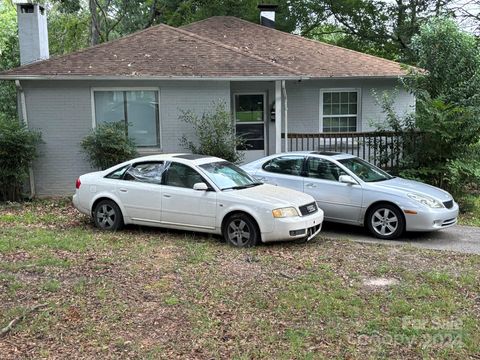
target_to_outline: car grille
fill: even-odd
[[[443,221],[443,222],[441,226],[443,227],[445,226],[449,226],[455,224],[457,222],[457,218],[452,218],[454,219],[450,219]]]
[[[313,202],[299,207],[300,211],[302,215],[303,216],[312,214],[318,211],[318,208],[315,202]]]
[[[448,209],[452,208],[453,206],[453,200],[451,200],[443,202],[444,206]]]

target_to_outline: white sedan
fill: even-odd
[[[106,170],[83,175],[76,181],[76,192],[73,198],[73,204],[81,212],[93,217],[96,227],[107,230],[118,230],[125,224],[135,224],[211,233],[223,235],[226,241],[233,245],[241,247],[252,246],[259,242],[301,239],[310,240],[320,232],[323,220],[323,211],[317,207],[314,198],[301,192],[257,182],[243,170],[222,159],[208,156],[187,154],[163,154],[139,158],[125,162]]]

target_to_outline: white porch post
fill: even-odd
[[[275,153],[280,153],[282,149],[281,148],[281,141],[282,121],[283,108],[282,103],[282,86],[281,81],[275,81]]]
[[[284,151],[287,152],[289,151],[288,144],[288,99],[286,89],[285,82],[283,79],[282,84],[282,90],[284,101],[284,132],[285,136],[284,141]]]

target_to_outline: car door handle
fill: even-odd
[[[120,188],[119,191],[124,193],[128,192],[128,190],[124,188]]]
[[[316,188],[317,186],[317,185],[313,183],[306,184],[306,187],[309,188]]]
[[[163,197],[167,198],[171,198],[171,195],[169,194],[164,194]]]

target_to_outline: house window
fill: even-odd
[[[113,122],[122,121],[126,123],[128,136],[140,147],[159,147],[159,141],[158,101],[158,91],[152,90],[118,91],[94,91],[94,96],[95,118],[97,124],[108,122]]]
[[[235,94],[235,115],[236,133],[245,139],[246,150],[264,150],[265,142],[264,134],[265,118],[265,98],[264,94]]]
[[[322,128],[323,132],[353,132],[357,131],[358,111],[358,91],[329,91],[327,92],[322,92],[322,105],[323,109],[322,116]]]

